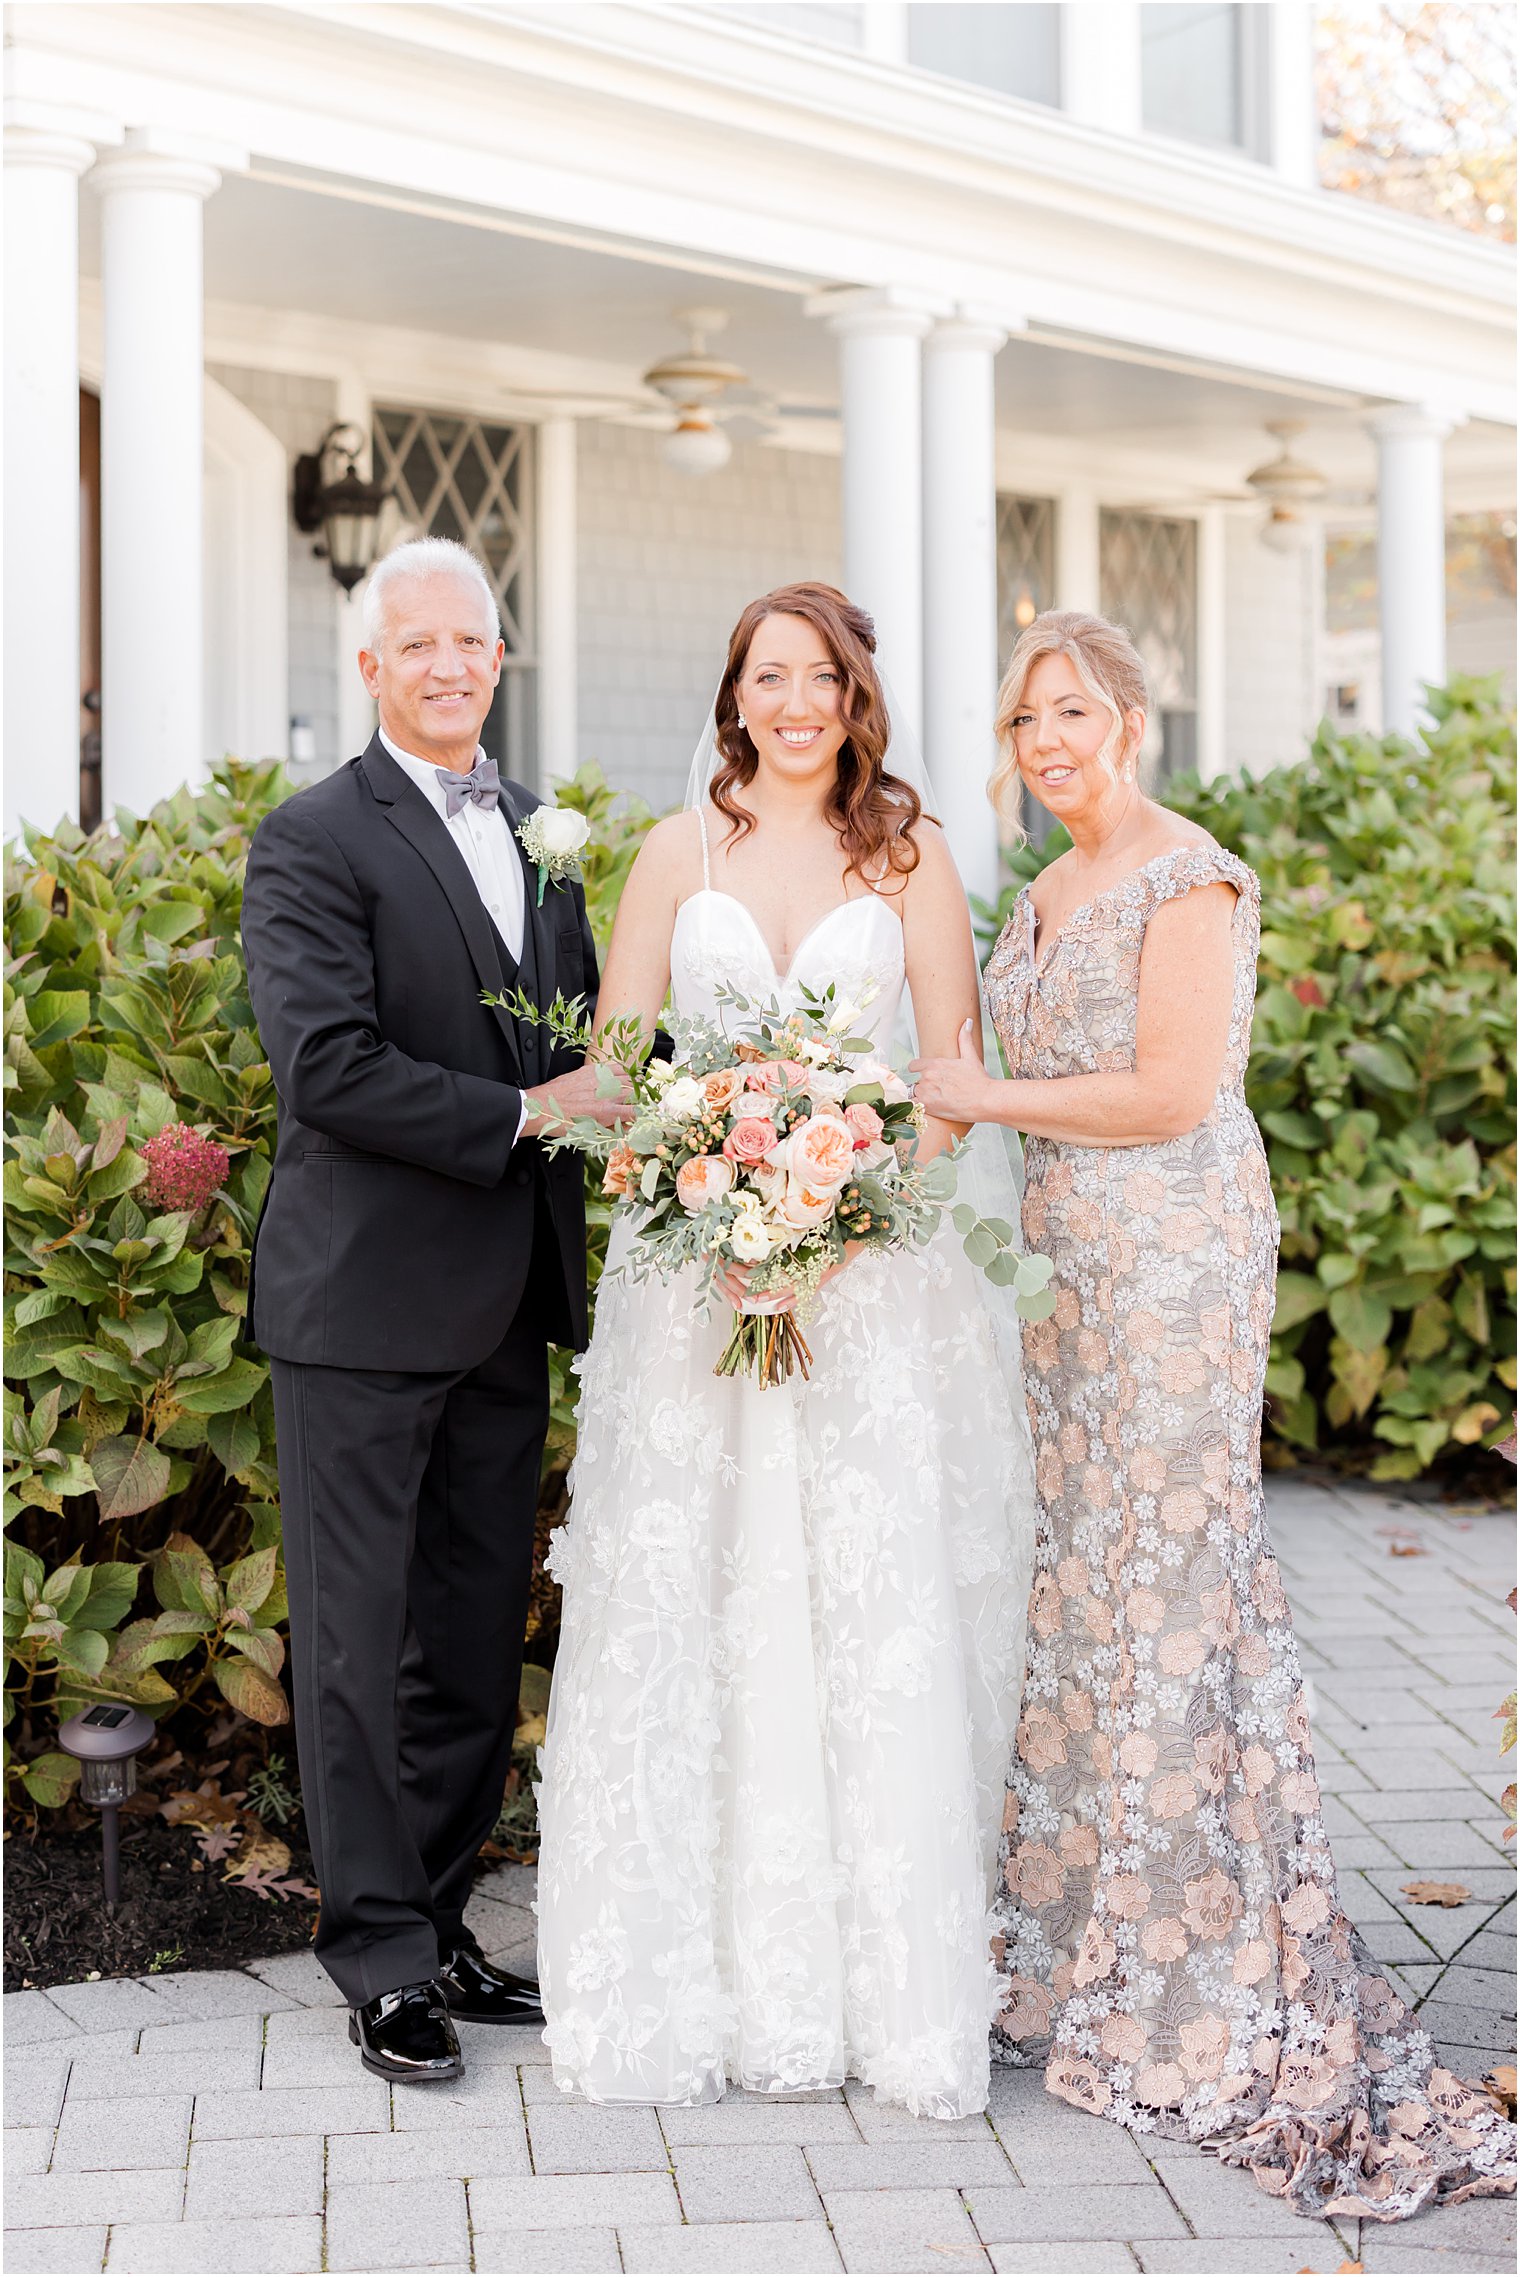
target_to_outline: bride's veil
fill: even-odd
[[[958,1158],[957,1202],[969,1203],[981,1218],[1000,1221],[1012,1231],[1017,1246],[1023,1161],[1016,1136],[996,1124],[977,1124]],[[889,711],[890,731],[883,772],[912,788],[926,813],[934,813],[934,793],[921,751],[885,676],[877,670]],[[994,1284],[978,1272],[976,1279],[1001,1362],[1020,1381],[1020,1332],[1015,1290]],[[715,701],[710,708],[688,772],[684,806],[691,811],[705,806],[719,759]],[[889,1057],[902,1073],[917,1054],[917,1029],[909,988],[904,989]],[[990,1073],[1001,1073],[996,1040],[979,972],[978,993],[983,1057]]]

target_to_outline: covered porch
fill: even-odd
[[[1131,625],[1149,663],[1156,769],[1265,767],[1294,757],[1326,702],[1324,527],[1376,523],[1384,723],[1407,728],[1445,664],[1445,516],[1510,506],[1505,259],[1492,247],[1324,196],[1235,160],[1116,139],[1069,117],[835,56],[828,103],[759,30],[671,23],[668,10],[386,9],[21,8],[15,9],[7,159],[13,284],[35,316],[7,333],[13,405],[6,633],[32,667],[8,680],[12,813],[46,824],[79,806],[81,724],[56,691],[74,681],[81,626],[56,599],[79,591],[103,805],[143,809],[229,748],[321,772],[361,748],[371,721],[354,666],[359,615],[290,518],[290,468],[339,421],[355,429],[394,496],[381,539],[425,528],[463,537],[489,560],[503,607],[509,663],[492,733],[511,772],[543,784],[588,758],[659,805],[677,797],[734,616],[753,593],[795,575],[836,578],[876,615],[885,665],[925,752],[968,886],[991,890],[998,850],[985,798],[993,691],[1017,626],[1045,605],[1096,608]],[[709,346],[746,375],[712,405],[729,456],[698,475],[668,463],[676,412],[641,376],[684,343],[678,310],[722,315]],[[98,527],[57,512],[82,470],[74,389],[99,399]],[[1304,512],[1246,480],[1285,448],[1321,479]]]

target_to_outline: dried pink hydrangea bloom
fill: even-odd
[[[229,1150],[182,1122],[166,1126],[138,1149],[149,1173],[139,1191],[142,1199],[158,1209],[200,1213],[226,1182],[230,1166]]]

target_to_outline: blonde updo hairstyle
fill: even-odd
[[[1000,755],[988,789],[1001,819],[1019,829],[1019,775],[1013,726],[1031,672],[1042,657],[1058,653],[1068,657],[1087,694],[1111,713],[1112,727],[1097,757],[1115,775],[1126,734],[1125,715],[1134,709],[1149,710],[1144,665],[1127,631],[1100,617],[1076,611],[1047,611],[1036,617],[1017,639],[998,695],[995,722]]]

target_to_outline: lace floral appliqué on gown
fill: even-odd
[[[1480,2095],[1433,2062],[1431,2044],[1342,1911],[1323,1819],[1289,1607],[1266,1533],[1258,1443],[1279,1234],[1263,1146],[1244,1096],[1259,927],[1258,882],[1243,862],[1207,843],[1165,853],[1076,911],[1036,963],[1032,904],[1022,895],[987,972],[988,994],[1012,1074],[1041,1079],[1133,1068],[1140,954],[1148,917],[1167,899],[1217,881],[1235,888],[1233,1015],[1226,1064],[1213,1109],[1196,1129],[1164,1143],[1114,1149],[1028,1141],[1024,1236],[1055,1261],[1056,1312],[1024,1333],[1040,1510],[1025,1700],[1009,1784],[999,1904],[1005,1984],[994,2054],[1012,2064],[1044,2063],[1054,2093],[1141,2130],[1208,2142],[1304,2213],[1399,2218],[1423,2204],[1512,2188],[1513,2133]]]
[[[826,2088],[853,2074],[916,2112],[955,2118],[985,2105],[994,1983],[988,1918],[1032,1567],[1033,1489],[1017,1349],[998,1351],[973,1271],[951,1232],[919,1252],[857,1260],[825,1290],[809,1332],[813,1377],[767,1390],[712,1374],[729,1325],[726,1306],[701,1304],[692,1273],[669,1283],[630,1280],[617,1234],[584,1363],[573,1506],[551,1554],[565,1601],[540,1787],[540,1972],[556,2081],[596,2100],[689,2103],[717,2098],[727,2082],[770,2092]],[[783,982],[742,904],[706,888],[679,910],[671,954],[677,1009],[714,1016],[720,982],[760,1000],[830,983],[870,1003],[864,1026],[886,1041],[904,982],[901,924],[874,893],[848,901],[813,928]]]

